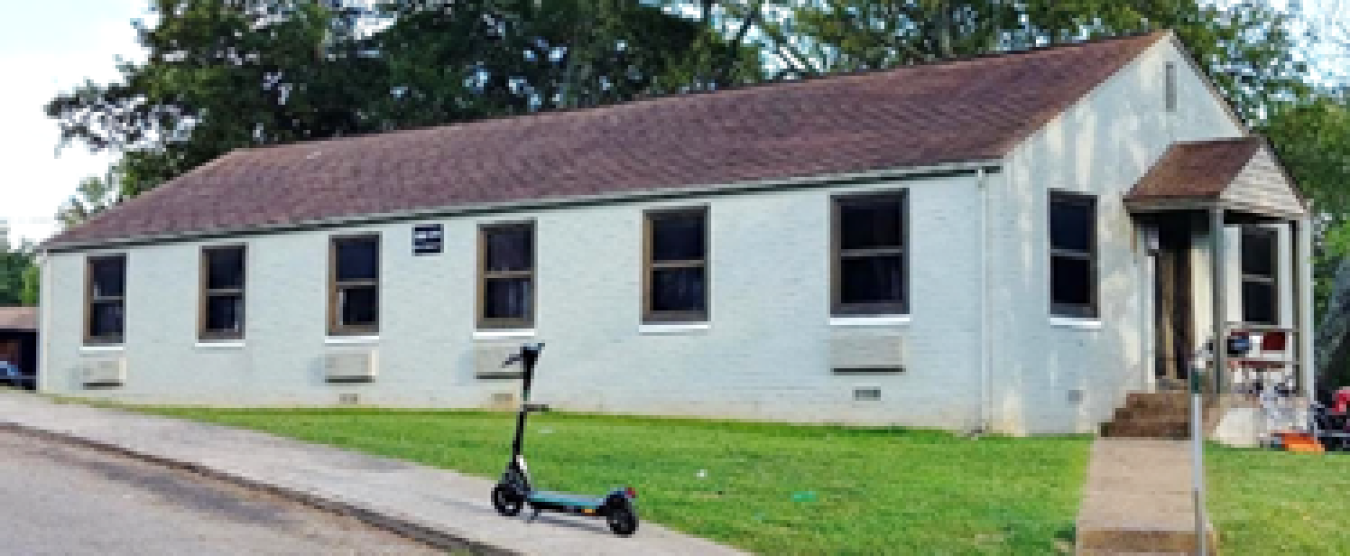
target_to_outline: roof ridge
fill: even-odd
[[[1169,29],[1095,38],[1077,42],[1056,43],[1015,50],[997,51],[958,57],[940,59],[892,67],[828,73],[795,79],[754,82],[718,89],[677,92],[652,95],[609,104],[548,110],[518,114],[491,116],[452,122],[407,128],[237,148],[226,154],[240,151],[260,151],[272,149],[309,146],[342,141],[359,140],[371,137],[410,134],[462,127],[600,112],[659,102],[667,102],[776,87],[795,87],[854,78],[872,77],[924,68],[956,65],[1064,50],[1070,50],[1111,43],[1150,38],[1155,41],[1174,33]]]

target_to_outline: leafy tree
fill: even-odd
[[[337,7],[315,0],[155,0],[154,7],[160,18],[156,26],[136,25],[140,42],[150,53],[145,63],[121,63],[121,80],[108,84],[87,83],[50,101],[46,113],[60,122],[64,141],[123,152],[121,192],[130,197],[236,148],[449,123],[498,115],[596,105],[693,88],[701,50],[724,51],[721,38],[698,23],[636,0],[502,0],[390,1],[372,10]],[[753,79],[759,69],[753,50],[732,50],[735,63],[707,81],[720,84]]]
[[[34,306],[38,305],[40,298],[40,267],[35,264],[31,264],[22,272],[22,281],[21,292],[19,297],[20,305],[27,306]]]
[[[17,248],[12,247],[8,235],[8,229],[0,223],[0,306],[12,306],[26,304],[26,300],[24,294],[24,276],[34,265],[34,255],[32,246],[26,243]]]
[[[91,218],[95,215],[117,204],[123,198],[123,194],[120,190],[118,174],[114,170],[102,177],[93,176],[83,179],[77,187],[77,194],[70,197],[58,210],[56,216],[57,221],[65,228],[73,227]]]
[[[1005,50],[1169,29],[1176,32],[1246,120],[1257,123],[1266,115],[1272,102],[1291,102],[1309,96],[1305,64],[1295,55],[1298,38],[1290,14],[1257,1],[1232,2],[1221,5],[1197,0],[892,0],[799,0],[780,3],[789,15],[768,26],[770,43],[790,43],[795,54],[782,57],[798,73],[867,70]]]

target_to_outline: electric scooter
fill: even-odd
[[[519,352],[504,361],[503,367],[520,362],[523,366],[522,402],[517,418],[511,458],[499,482],[491,492],[493,507],[503,516],[516,516],[527,503],[534,511],[531,521],[543,510],[605,518],[611,531],[619,536],[630,536],[637,530],[639,522],[635,502],[638,493],[631,487],[616,489],[604,496],[591,496],[536,490],[528,475],[526,463],[522,453],[524,432],[528,414],[532,412],[544,412],[549,410],[548,405],[528,403],[535,365],[544,347],[544,343],[524,344]]]

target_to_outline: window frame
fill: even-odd
[[[128,258],[126,253],[88,256],[85,262],[85,294],[83,328],[83,337],[85,345],[120,345],[125,343],[126,327],[126,291],[128,286],[127,275]],[[115,260],[121,261],[122,287],[122,296],[111,296],[95,297],[94,278],[93,268],[96,263]],[[91,327],[93,315],[93,308],[96,303],[112,303],[117,302],[122,307],[122,324],[121,329],[117,335],[96,336],[92,334]]]
[[[210,300],[214,297],[238,296],[241,309],[246,305],[246,292],[248,280],[248,252],[246,244],[203,246],[200,251],[199,276],[199,306],[198,339],[202,341],[216,341],[243,340],[245,336],[247,317],[247,310],[242,311],[240,316],[239,331],[220,331],[208,329]],[[210,256],[214,253],[236,250],[240,252],[240,285],[236,288],[210,288]]]
[[[1276,229],[1263,226],[1242,226],[1241,231],[1241,242],[1245,244],[1249,236],[1265,236],[1270,243],[1270,275],[1252,274],[1247,273],[1244,257],[1245,250],[1240,243],[1238,264],[1239,276],[1239,298],[1242,305],[1241,310],[1242,321],[1249,324],[1259,324],[1278,325],[1281,318],[1280,289],[1280,253],[1279,234]],[[1248,320],[1247,312],[1246,285],[1249,281],[1269,285],[1271,294],[1270,306],[1272,319],[1268,321],[1256,321]]]
[[[332,337],[345,336],[378,335],[382,311],[380,306],[382,299],[380,288],[383,258],[382,253],[382,236],[377,232],[330,236],[329,243],[328,315],[328,335]],[[338,283],[338,244],[352,241],[371,241],[376,245],[375,258],[375,278],[371,280],[357,280]],[[375,323],[371,325],[349,325],[341,323],[339,302],[341,290],[350,288],[373,287],[375,292]]]
[[[910,315],[911,274],[909,257],[910,227],[909,193],[906,189],[878,192],[843,193],[830,196],[831,214],[831,316],[836,317],[866,317]],[[900,300],[896,302],[843,303],[843,289],[842,268],[845,258],[892,256],[900,256],[901,276]],[[850,204],[860,204],[870,202],[898,202],[900,214],[900,240],[899,247],[846,250],[842,248],[843,232],[842,208]]]
[[[1055,318],[1094,320],[1100,319],[1100,271],[1098,267],[1100,251],[1099,244],[1099,217],[1097,196],[1089,193],[1051,190],[1047,202],[1046,224],[1047,282],[1050,315]],[[1085,255],[1080,251],[1055,248],[1053,234],[1053,214],[1055,203],[1066,203],[1086,205],[1090,211],[1090,218],[1088,248]],[[1089,276],[1088,280],[1089,300],[1087,304],[1074,304],[1060,303],[1055,300],[1054,260],[1059,257],[1087,260],[1089,264]]]
[[[538,285],[537,274],[538,242],[537,227],[534,219],[483,223],[478,226],[478,251],[475,313],[477,330],[525,330],[534,329],[538,307]],[[528,228],[530,240],[529,270],[498,271],[488,272],[487,237],[493,232],[517,229]],[[487,301],[486,296],[488,281],[498,279],[519,279],[528,278],[530,296],[528,315],[524,318],[486,318]]]
[[[648,209],[643,211],[643,237],[642,296],[642,324],[693,324],[711,322],[711,290],[710,269],[711,235],[710,218],[711,212],[708,205]],[[654,226],[656,221],[662,218],[678,217],[688,215],[697,215],[702,218],[703,236],[703,256],[701,260],[689,259],[659,262],[654,260]],[[652,308],[654,297],[651,289],[654,283],[653,276],[657,270],[699,268],[703,273],[703,309],[690,311],[676,310],[659,311]]]

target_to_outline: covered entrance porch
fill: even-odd
[[[1311,230],[1307,207],[1269,145],[1259,137],[1174,144],[1124,199],[1141,233],[1146,312],[1144,342],[1144,391],[1132,394],[1125,413],[1155,422],[1169,421],[1169,426],[1154,428],[1182,432],[1186,417],[1184,397],[1166,394],[1185,391],[1191,371],[1198,364],[1205,370],[1203,386],[1220,415],[1230,400],[1247,400],[1255,409],[1262,393],[1274,388],[1292,407],[1313,396],[1312,333]],[[1118,432],[1132,427],[1114,426]]]

